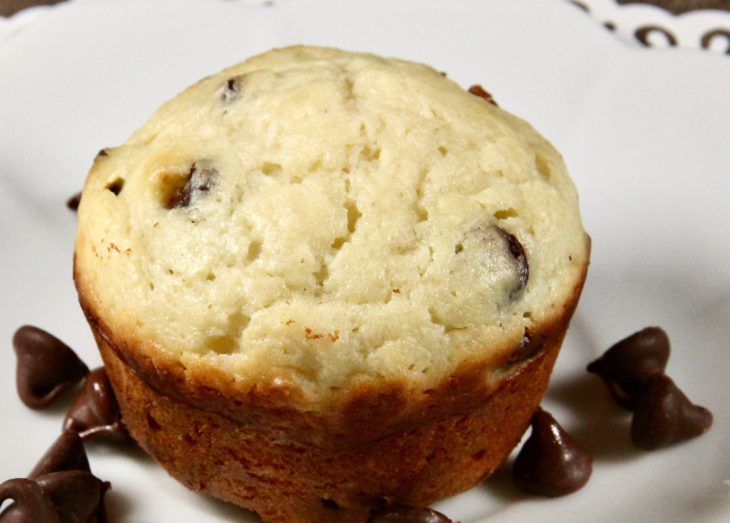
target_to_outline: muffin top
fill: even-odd
[[[150,358],[181,363],[188,373],[223,376],[242,390],[276,380],[291,383],[311,398],[321,398],[359,383],[398,382],[416,389],[428,389],[467,361],[479,361],[494,369],[504,365],[525,335],[562,315],[583,276],[588,259],[588,241],[582,227],[576,192],[560,154],[529,125],[425,65],[333,49],[299,46],[269,51],[200,81],[164,105],[122,146],[101,151],[88,175],[80,205],[75,268],[77,286],[84,301],[116,337],[145,350]]]

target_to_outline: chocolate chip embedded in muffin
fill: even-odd
[[[472,86],[468,90],[468,92],[481,98],[482,98],[493,105],[498,106],[497,102],[494,99],[491,94],[487,91],[480,85],[477,84]]]
[[[516,298],[527,284],[529,277],[529,266],[523,246],[515,236],[496,225],[479,225],[466,232],[463,240],[454,247],[455,259],[455,266],[452,273],[461,277],[465,271],[469,274],[468,279],[478,285],[491,286],[499,290],[511,300]]]
[[[527,360],[536,356],[539,352],[543,350],[545,346],[545,337],[541,335],[534,335],[530,333],[528,329],[525,329],[525,333],[522,338],[517,349],[510,358],[507,363],[507,366],[512,365]]]
[[[668,376],[661,374],[652,377],[645,383],[643,388],[636,396],[635,409],[631,426],[631,438],[634,445],[645,450],[655,450],[677,442],[694,438],[706,433],[713,423],[713,415],[708,409],[693,404]]]
[[[510,298],[514,298],[520,291],[526,287],[529,277],[529,266],[525,251],[522,245],[516,237],[500,227],[494,227],[507,241],[509,250],[517,265],[518,282],[517,283],[510,293]]]
[[[23,326],[16,331],[13,337],[13,345],[17,358],[16,383],[18,394],[22,402],[27,406],[34,409],[42,408],[52,403],[59,395],[79,382],[89,371],[87,366],[81,361],[73,350],[60,340],[44,330],[31,326]]]
[[[232,77],[227,80],[221,88],[218,95],[222,102],[231,102],[239,98],[240,98],[240,91],[241,85],[239,77]]]
[[[213,188],[217,171],[206,162],[201,161],[193,164],[188,175],[183,179],[178,181],[178,186],[171,191],[169,198],[165,205],[166,209],[183,208],[193,206],[200,200],[206,196],[209,191]]]

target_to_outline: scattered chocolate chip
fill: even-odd
[[[476,84],[472,86],[468,89],[468,92],[481,98],[482,98],[493,105],[498,106],[497,102],[494,99],[490,93],[484,89],[483,89],[481,85]]]
[[[119,408],[104,366],[91,371],[86,379],[83,390],[75,400],[67,414],[63,424],[63,429],[77,432],[83,441],[99,435],[110,436],[116,439],[126,439],[128,435],[122,423]]]
[[[452,521],[444,515],[432,509],[426,507],[396,506],[373,510],[371,513],[368,522],[371,523],[452,523]]]
[[[220,97],[221,101],[226,102],[231,102],[239,98],[240,98],[240,88],[237,76],[232,78],[228,79],[220,91]]]
[[[108,155],[108,153],[106,149],[101,149],[97,154],[96,158],[107,157]]]
[[[631,439],[635,446],[645,450],[654,450],[681,441],[694,438],[703,434],[710,428],[713,422],[713,415],[709,410],[703,407],[694,405],[669,377],[663,374],[658,374],[649,379],[640,393],[636,395],[635,411],[632,419],[631,430]]]
[[[86,523],[94,515],[99,513],[99,509],[103,504],[104,495],[111,484],[102,481],[88,471],[62,471],[41,476],[35,480],[53,504],[62,523]]]
[[[499,233],[508,243],[510,252],[516,261],[519,278],[519,284],[510,293],[510,299],[514,298],[527,284],[529,277],[529,266],[523,246],[516,237],[503,229],[495,226],[495,228]]]
[[[0,515],[0,523],[63,523],[60,518],[50,498],[34,480],[20,479],[12,479],[0,484],[0,505],[5,501],[10,499],[14,502],[6,508]]]
[[[67,200],[66,204],[69,209],[73,211],[77,211],[79,205],[81,200],[82,194],[83,193],[79,192],[71,197]]]
[[[189,207],[204,197],[214,184],[214,179],[217,174],[215,169],[194,163],[183,185],[178,190],[174,192],[165,206],[168,209]]]
[[[62,471],[43,475],[35,479],[12,479],[0,485],[0,503],[11,498],[13,502],[0,515],[0,523],[89,523],[93,520],[97,523],[105,523],[107,519],[103,501],[104,495],[111,485],[107,482],[103,482],[87,471]]]
[[[670,344],[668,336],[660,327],[648,327],[620,341],[607,350],[600,358],[589,364],[587,368],[588,372],[594,373],[603,379],[616,402],[623,407],[629,410],[633,410],[636,400],[636,394],[643,388],[645,383],[654,375],[663,374],[670,354]]]
[[[55,472],[74,470],[85,471],[90,472],[90,467],[83,443],[78,433],[70,430],[65,430],[61,435],[46,452],[29,474],[27,478],[32,479]]]
[[[579,490],[587,483],[592,473],[593,457],[579,445],[577,441],[562,428],[551,415],[542,409],[538,409],[531,419],[532,432],[520,451],[513,466],[513,476],[517,485],[525,491],[551,497],[563,496]]]
[[[23,326],[14,333],[13,340],[13,346],[17,356],[16,384],[19,397],[26,406],[35,409],[45,407],[54,401],[60,394],[80,381],[89,371],[87,367],[78,357],[73,350],[56,337],[41,329],[31,326]]]
[[[516,363],[527,360],[537,355],[545,346],[545,340],[544,336],[538,335],[533,335],[526,329],[517,349],[508,360],[507,365],[513,365]]]

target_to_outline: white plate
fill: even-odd
[[[93,158],[100,148],[121,143],[163,101],[198,79],[270,47],[296,43],[325,44],[428,62],[466,87],[479,82],[494,94],[501,106],[529,120],[563,152],[580,192],[586,228],[593,237],[593,257],[588,282],[544,404],[595,454],[595,470],[589,485],[577,494],[549,501],[515,491],[506,472],[464,494],[437,504],[436,509],[461,522],[646,522],[727,521],[730,517],[730,407],[730,172],[728,168],[730,65],[726,57],[679,51],[646,51],[622,45],[576,8],[560,1],[530,0],[356,0],[288,0],[272,6],[198,0],[108,1],[70,3],[53,9],[0,46],[0,338],[5,346],[0,374],[0,462],[3,479],[24,476],[58,434],[65,405],[41,413],[25,409],[15,395],[11,333],[26,322],[47,329],[72,345],[91,366],[101,363],[77,303],[70,272],[76,218],[63,203],[80,188]],[[667,371],[693,400],[713,410],[716,422],[710,432],[696,440],[651,454],[634,450],[628,441],[628,416],[610,403],[600,381],[584,372],[584,366],[614,342],[644,326],[661,324],[673,338],[673,353]],[[186,491],[138,451],[120,451],[103,443],[88,446],[93,472],[115,486],[107,501],[113,522],[192,521],[256,521],[248,512]]]
[[[630,44],[639,46],[662,47],[677,46],[688,49],[702,50],[730,55],[730,11],[703,9],[696,9],[679,15],[675,15],[658,6],[642,3],[617,4],[617,0],[574,0],[576,4],[586,10],[599,23],[612,30],[615,35]],[[684,2],[685,6],[691,2]]]

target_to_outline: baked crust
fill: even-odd
[[[179,361],[152,358],[144,343],[116,333],[100,318],[82,276],[75,272],[74,277],[83,309],[98,344],[129,431],[145,451],[178,480],[192,490],[204,492],[258,512],[265,521],[286,523],[365,522],[370,509],[384,503],[425,505],[470,488],[496,470],[520,440],[541,400],[585,280],[590,248],[590,238],[586,240],[585,266],[570,298],[551,320],[526,333],[534,350],[525,351],[524,342],[510,351],[495,371],[494,360],[461,362],[454,373],[429,390],[412,390],[402,383],[362,382],[326,405],[308,403],[306,396],[291,382],[270,377],[242,392],[231,377],[216,371],[191,376]]]

